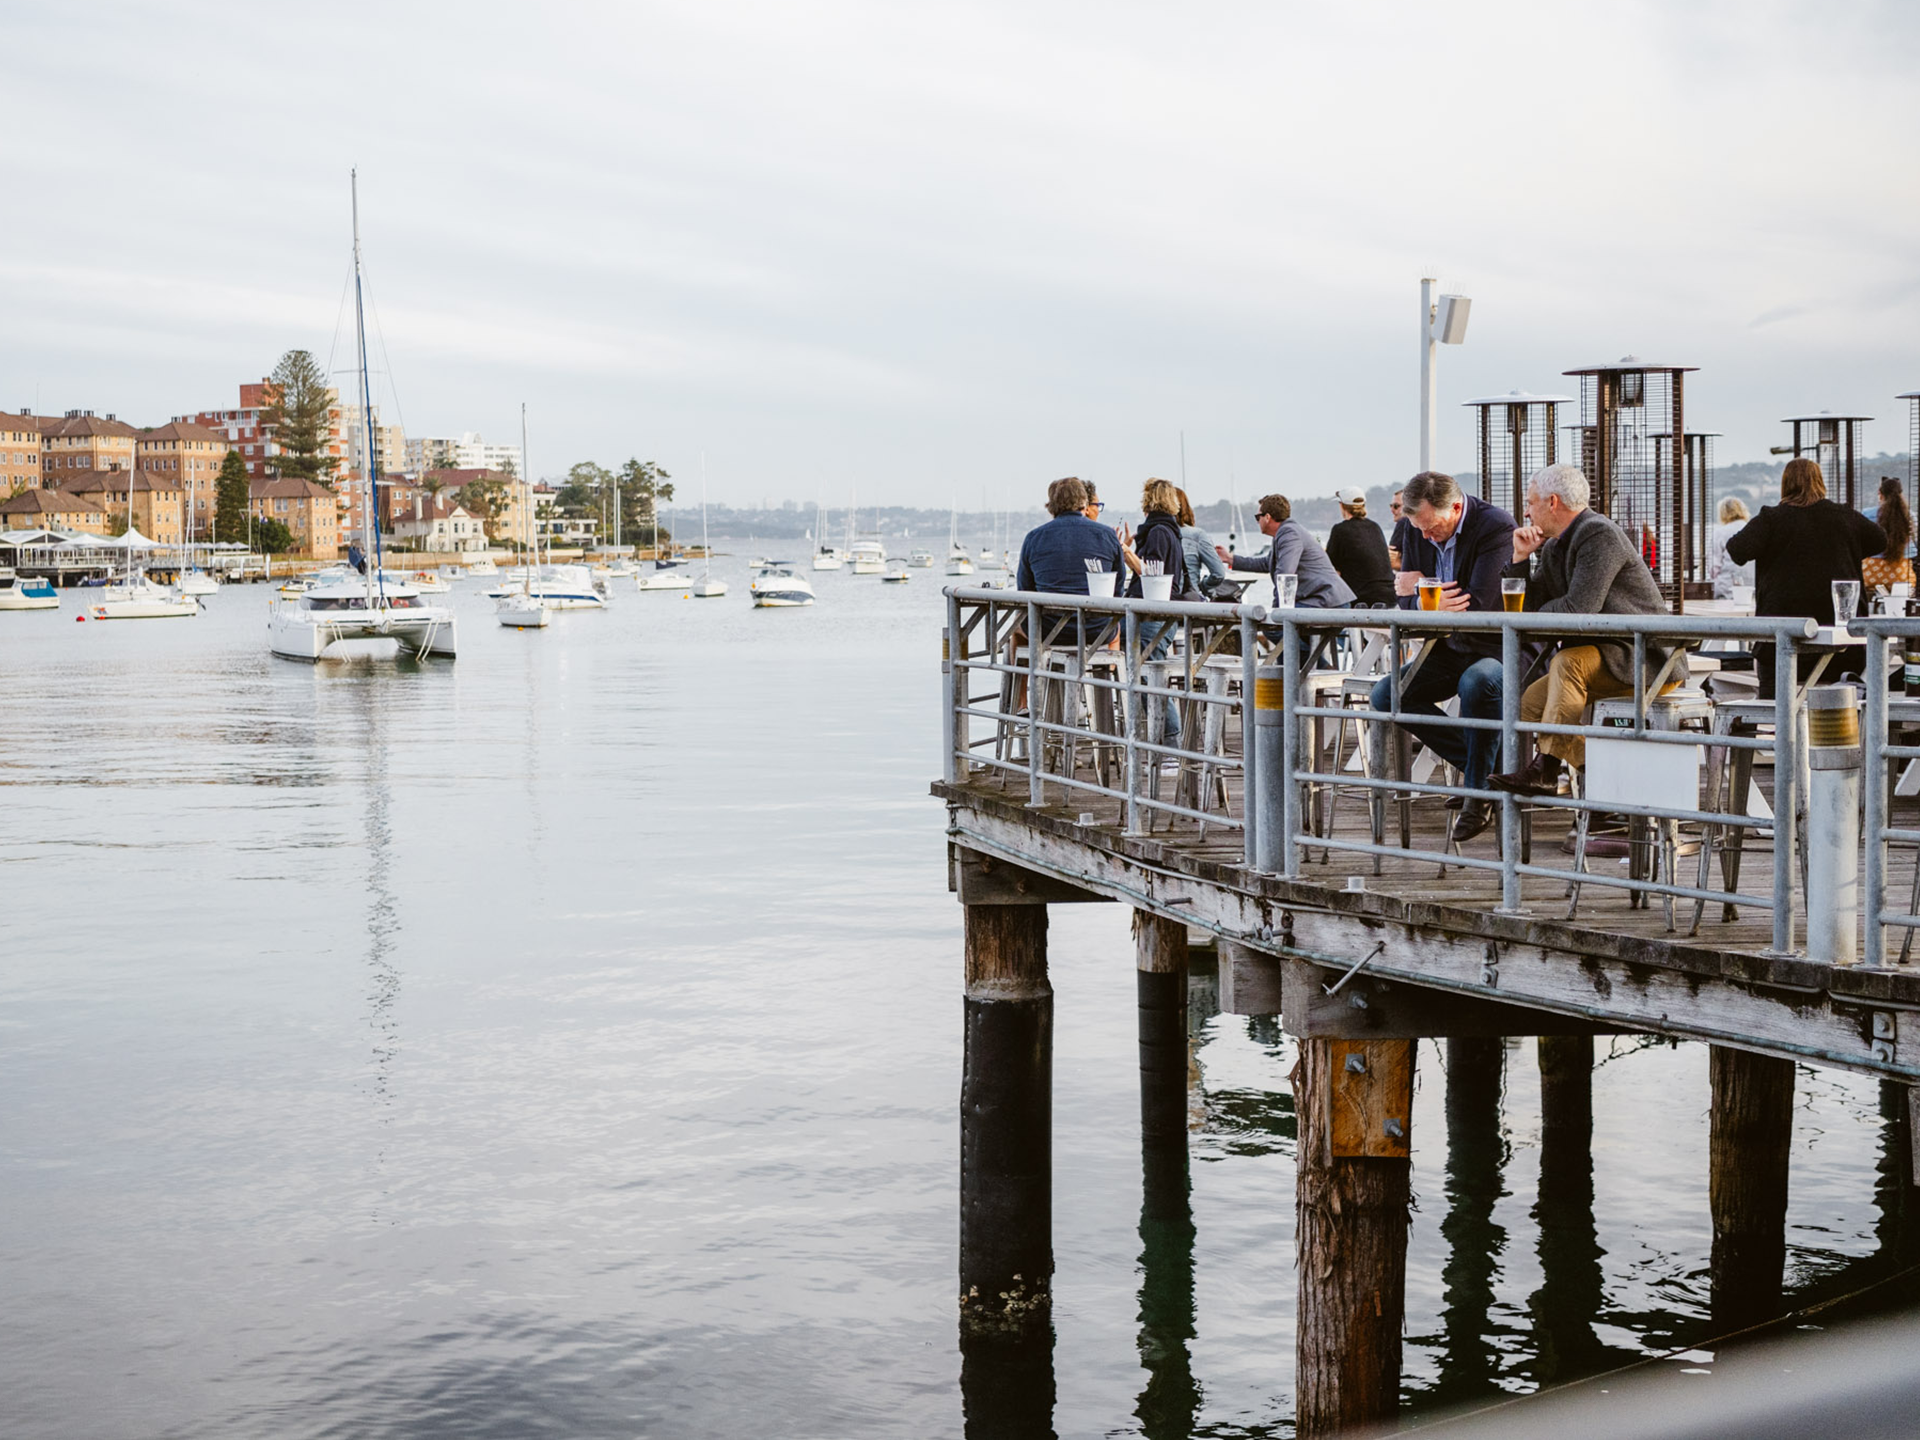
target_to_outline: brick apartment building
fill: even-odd
[[[86,472],[132,469],[136,462],[135,429],[110,413],[102,419],[89,410],[70,410],[62,417],[35,417],[41,440],[41,485],[73,489],[68,480],[78,480]]]
[[[0,413],[0,497],[9,496],[25,488],[36,488],[40,485],[42,440],[37,420],[31,415]]]
[[[251,480],[266,480],[268,463],[277,450],[261,421],[272,382],[264,380],[256,383],[245,383],[238,386],[239,402],[234,409],[201,411],[190,417],[190,423],[218,431],[231,447],[240,450]],[[331,439],[322,452],[336,461],[335,481],[353,475],[351,458],[346,442],[345,416],[336,391],[331,392],[332,400],[328,413]]]
[[[337,495],[323,485],[301,478],[281,478],[253,481],[250,486],[250,505],[256,519],[274,519],[287,526],[293,535],[295,552],[306,558],[331,561],[338,558],[340,547],[340,508]]]
[[[0,530],[55,529],[105,535],[109,529],[107,511],[89,497],[49,487],[28,486],[0,503]]]
[[[133,528],[156,543],[170,545],[184,541],[185,490],[180,480],[171,473],[138,468],[94,471],[60,484],[60,490],[92,500],[109,516],[109,532],[119,529],[118,521],[127,517]]]
[[[183,484],[185,521],[190,541],[211,539],[217,506],[217,479],[230,445],[224,433],[179,417],[166,426],[140,430],[136,436],[136,461],[143,469],[172,475]]]

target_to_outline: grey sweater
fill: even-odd
[[[1354,593],[1341,578],[1319,543],[1297,522],[1290,518],[1278,527],[1267,556],[1234,556],[1231,563],[1235,570],[1265,570],[1275,579],[1269,603],[1278,604],[1277,576],[1290,573],[1297,575],[1296,606],[1303,608],[1344,608],[1353,604]]]
[[[1533,556],[1533,571],[1526,587],[1525,608],[1528,612],[1583,614],[1659,614],[1667,612],[1666,602],[1631,540],[1617,525],[1590,509],[1581,511],[1561,535],[1549,541]],[[1585,640],[1570,636],[1566,645],[1597,644],[1607,671],[1624,685],[1633,684],[1631,643],[1623,641]],[[1665,663],[1671,648],[1648,643],[1646,653],[1648,684]]]

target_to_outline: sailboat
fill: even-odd
[[[538,528],[530,471],[527,479],[526,514],[533,533],[531,563],[522,568],[522,587],[517,591],[511,591],[497,599],[496,616],[501,626],[520,629],[549,627],[551,612],[539,576]],[[524,470],[527,447],[526,407],[522,404],[522,466]]]
[[[957,506],[950,510],[950,525],[949,548],[945,570],[945,574],[950,577],[970,575],[974,573],[974,565],[970,554],[965,547],[957,541]]]
[[[362,539],[371,549],[349,545],[350,570],[292,598],[277,600],[270,608],[268,623],[269,650],[285,658],[319,661],[338,640],[391,639],[421,659],[430,654],[454,657],[457,647],[457,622],[451,608],[423,602],[415,586],[387,579],[382,573],[382,550],[376,505],[378,454],[372,444],[372,426],[358,426],[362,447]],[[364,320],[364,304],[357,199],[357,174],[352,177],[354,298],[361,415],[373,414]]]
[[[660,542],[661,528],[656,520],[654,531],[654,543],[655,557],[650,571],[643,570],[636,577],[637,588],[643,592],[665,592],[685,594],[690,587],[691,577],[683,559],[673,557],[670,537],[663,557]],[[667,511],[668,521],[667,534],[671,537],[671,509],[669,504]]]
[[[816,571],[829,571],[842,569],[843,557],[838,549],[831,544],[827,537],[827,513],[824,505],[818,505],[816,511],[815,533],[818,537],[817,546],[811,561],[812,569]]]
[[[701,460],[701,493],[703,570],[701,579],[692,586],[690,593],[695,598],[716,598],[726,595],[728,587],[726,581],[713,579],[711,575],[711,553],[707,521],[706,476],[705,458],[702,451]]]
[[[134,548],[151,549],[154,545],[138,532],[133,523],[134,470],[128,469],[128,529],[119,540],[126,550],[126,570],[111,581],[85,607],[87,618],[95,620],[146,618],[182,618],[199,615],[200,604],[197,598],[182,593],[177,587],[161,585],[147,576],[143,568],[135,568]]]

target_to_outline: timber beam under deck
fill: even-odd
[[[1249,963],[1275,965],[1279,989],[1297,1001],[1282,1020],[1294,1034],[1335,1037],[1606,1032],[1655,1033],[1914,1083],[1920,1080],[1920,967],[1866,970],[1759,952],[1612,932],[1551,918],[1424,900],[1403,876],[1391,893],[1271,877],[1161,840],[1078,823],[1066,811],[1033,809],[992,788],[936,782],[932,793],[949,804],[953,887],[967,903],[1042,904],[1089,900],[1119,901],[1217,935]],[[1331,997],[1325,989],[1357,966],[1353,978]]]

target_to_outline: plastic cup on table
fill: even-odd
[[[1861,582],[1854,580],[1837,580],[1832,582],[1832,595],[1835,626],[1845,627],[1857,614]]]
[[[1278,594],[1277,608],[1295,608],[1297,602],[1298,578],[1297,574],[1284,574],[1276,577]]]

